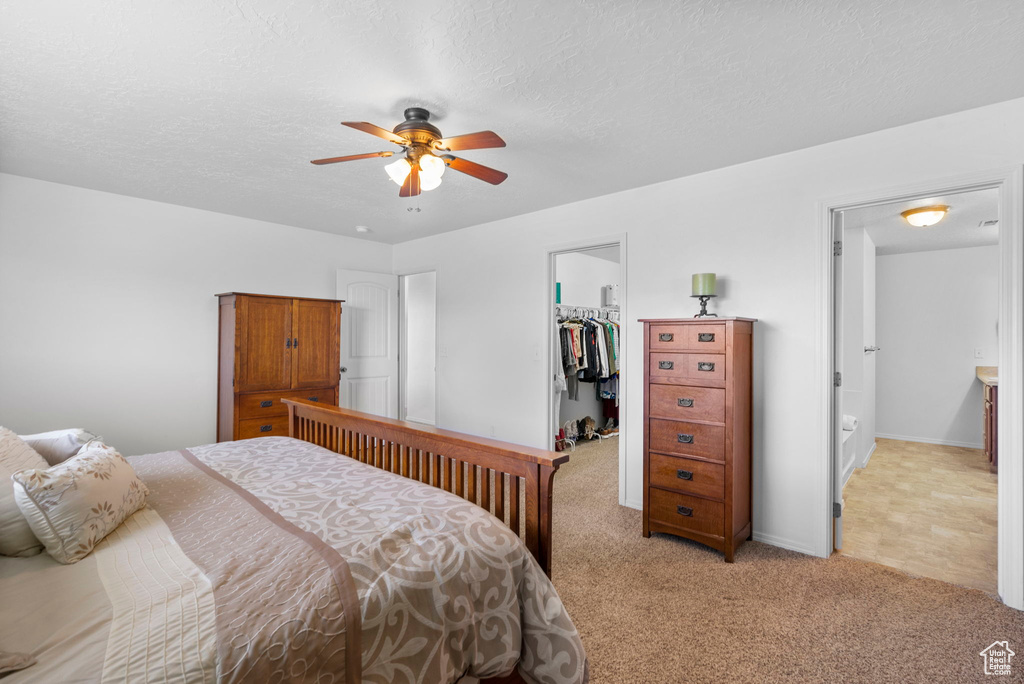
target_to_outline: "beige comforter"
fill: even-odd
[[[464,675],[485,678],[518,670],[528,682],[585,683],[588,669],[580,640],[551,583],[515,534],[483,509],[441,490],[376,469],[290,438],[262,438],[130,458],[130,462],[152,491],[148,504],[78,564],[64,567],[46,556],[0,559],[0,649],[35,653],[39,663],[4,679],[4,684],[33,681],[204,682],[456,682]]]

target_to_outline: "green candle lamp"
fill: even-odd
[[[692,275],[692,292],[691,297],[698,298],[701,305],[700,311],[694,318],[711,316],[717,318],[717,314],[707,312],[706,306],[709,299],[716,296],[715,290],[716,286],[716,274],[712,273],[700,273]]]

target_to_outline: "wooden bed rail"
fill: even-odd
[[[290,437],[306,441],[381,469],[437,487],[473,502],[495,515],[521,537],[544,571],[551,576],[552,479],[559,466],[570,459],[567,455],[415,424],[308,401],[284,399],[288,406]]]

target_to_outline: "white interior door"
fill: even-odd
[[[842,519],[843,485],[843,447],[842,440],[843,390],[840,383],[833,382],[833,410],[831,419],[833,491],[832,495],[833,509],[833,546],[836,551],[842,548],[843,517]],[[843,370],[844,349],[843,324],[844,309],[843,304],[843,264],[842,251],[844,235],[843,213],[835,210],[832,214],[833,239],[839,245],[839,249],[834,251],[833,261],[834,267],[834,289],[833,318],[834,334],[833,369],[841,377]]]
[[[394,275],[350,270],[337,270],[337,297],[344,300],[341,329],[341,379],[339,405],[345,408],[393,418],[398,416],[398,277]]]

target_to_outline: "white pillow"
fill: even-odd
[[[83,446],[93,440],[98,439],[96,435],[80,428],[72,428],[28,435],[19,435],[22,440],[38,453],[52,466],[67,460],[79,452]]]
[[[53,558],[64,564],[75,563],[89,554],[95,545],[144,505],[149,491],[122,455],[102,442],[94,441],[85,446],[75,457],[48,469],[25,470],[14,474],[15,500],[31,529]]]
[[[0,554],[7,556],[31,556],[42,552],[42,546],[35,536],[16,503],[12,475],[27,468],[47,468],[46,461],[12,431],[0,426]]]

